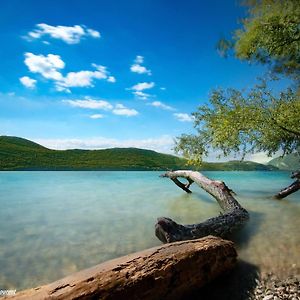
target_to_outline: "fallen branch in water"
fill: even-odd
[[[233,196],[233,191],[226,186],[224,182],[210,179],[198,172],[186,170],[179,170],[165,173],[162,177],[170,178],[174,183],[188,193],[192,193],[189,189],[190,185],[194,182],[217,200],[224,213],[219,216],[209,219],[199,224],[185,225],[178,224],[172,220],[164,217],[159,218],[155,226],[155,234],[162,242],[167,243],[183,240],[197,239],[208,235],[212,235],[222,237],[227,237],[234,231],[242,226],[249,218],[249,214],[238,202]],[[188,180],[188,184],[184,184],[177,179],[181,177]]]
[[[292,179],[296,179],[292,184],[287,187],[283,189],[277,194],[275,196],[276,199],[282,199],[295,192],[299,190],[300,188],[300,171],[295,171],[297,172],[293,172],[291,176]]]

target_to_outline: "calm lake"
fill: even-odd
[[[161,244],[154,234],[156,218],[162,216],[169,217],[180,223],[197,223],[220,213],[220,209],[216,201],[195,185],[191,187],[193,194],[187,195],[168,179],[159,178],[160,172],[80,172],[0,172],[0,289],[22,289],[50,282],[77,271],[116,257]],[[271,196],[290,183],[289,172],[203,172],[210,178],[224,180],[228,186],[237,193],[237,199],[250,213],[250,222],[234,237],[240,258],[257,266],[264,271],[298,273],[300,265],[300,193],[296,193],[284,200],[274,200]]]

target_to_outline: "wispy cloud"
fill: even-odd
[[[142,91],[144,90],[153,88],[155,85],[155,83],[153,82],[141,82],[143,83],[139,83],[131,87],[130,89],[136,91]]]
[[[27,76],[24,76],[19,79],[20,81],[26,88],[33,89],[36,87],[36,82],[37,82],[36,80],[31,78]]]
[[[100,65],[92,64],[93,67],[96,68],[96,71],[89,71],[85,70],[76,72],[71,72],[67,73],[67,75],[60,80],[59,79],[56,83],[57,90],[62,90],[67,89],[71,87],[92,87],[94,86],[93,81],[95,79],[101,79],[106,80],[109,82],[115,82],[115,78],[113,76],[109,76],[109,74],[106,67]]]
[[[117,82],[116,81],[115,77],[113,76],[108,76],[107,81],[113,83]]]
[[[100,114],[95,114],[88,116],[92,119],[100,119],[104,118],[104,115]]]
[[[100,137],[81,139],[31,139],[32,140],[42,145],[51,149],[56,149],[60,150],[67,149],[104,149],[118,147],[131,147],[147,149],[154,150],[159,152],[168,153],[172,153],[172,149],[174,145],[174,138],[168,135],[163,135],[163,136],[144,139],[135,139],[121,140],[110,138]]]
[[[148,104],[148,105],[152,106],[166,110],[170,110],[171,111],[176,109],[163,103],[159,101],[154,101]]]
[[[131,90],[133,95],[139,99],[146,100],[152,96],[152,95],[149,94],[142,91],[147,90],[152,88],[156,85],[155,84],[154,82],[141,82],[136,84],[130,88],[127,88],[127,90]]]
[[[134,61],[134,63],[138,64],[142,64],[144,61],[144,57],[139,55],[137,55]]]
[[[108,102],[104,100],[85,99],[81,99],[77,100],[63,100],[63,102],[73,107],[76,107],[90,109],[98,109],[109,110],[113,109],[113,105],[112,105]]]
[[[175,113],[173,114],[176,119],[181,122],[192,122],[194,121],[194,117],[186,113]]]
[[[138,98],[143,100],[147,100],[150,96],[151,98],[151,95],[147,93],[145,93],[141,91],[134,91],[133,94]]]
[[[24,64],[28,67],[30,72],[41,74],[44,78],[54,80],[56,89],[58,91],[62,91],[71,92],[69,88],[74,87],[93,87],[95,79],[101,80],[105,80],[112,83],[116,82],[115,77],[110,75],[110,74],[105,66],[99,65],[93,63],[92,66],[97,70],[84,70],[76,72],[69,72],[64,77],[61,71],[65,66],[64,62],[59,55],[49,54],[45,56],[43,55],[36,55],[32,53],[25,53],[25,57]]]
[[[36,24],[36,29],[30,31],[26,37],[29,41],[30,40],[38,39],[42,37],[49,36],[54,39],[58,39],[63,41],[68,44],[76,44],[80,42],[82,38],[87,37],[100,38],[100,32],[93,29],[88,28],[85,26],[76,25],[72,26],[52,26],[44,23]]]
[[[139,55],[135,57],[135,59],[133,64],[132,64],[130,68],[131,72],[132,72],[140,74],[145,74],[152,75],[151,72],[152,71],[146,68],[146,67],[142,65],[144,61],[144,57]]]
[[[99,110],[103,110],[110,111],[111,113],[116,115],[130,117],[138,115],[138,111],[134,110],[136,109],[129,108],[119,103],[115,105],[113,105],[107,101],[103,100],[98,100],[86,98],[87,99],[67,100],[63,100],[63,102],[70,106],[85,109]],[[95,114],[89,117],[95,119],[101,118],[104,116],[101,114]]]
[[[129,117],[138,115],[138,112],[134,109],[130,109],[126,107],[122,104],[117,104],[113,110],[111,111],[116,115],[120,115]]]

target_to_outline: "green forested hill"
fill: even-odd
[[[176,156],[159,153],[154,151],[134,148],[117,148],[101,150],[51,150],[28,140],[16,137],[6,136],[0,136],[0,170],[162,170],[187,168],[185,160]],[[245,162],[234,161],[223,163],[204,163],[201,168],[203,170],[271,170],[276,168],[252,162]]]
[[[268,162],[268,165],[271,165],[276,167],[282,170],[299,170],[300,168],[300,156],[297,154],[294,153],[287,155],[284,157],[279,157],[275,158]]]

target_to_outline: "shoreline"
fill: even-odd
[[[221,275],[221,276],[198,291],[191,292],[189,296],[190,299],[213,300],[227,299],[242,300],[278,300],[283,299],[300,300],[300,274],[298,271],[298,275],[294,272],[286,271],[285,274],[278,274],[271,272],[260,271],[256,266],[242,260],[238,260],[238,264],[235,269],[229,273]]]

